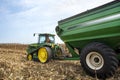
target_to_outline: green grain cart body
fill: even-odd
[[[99,79],[100,78],[104,78],[112,76],[117,68],[117,66],[118,62],[116,58],[116,54],[119,55],[120,51],[120,1],[118,0],[116,0],[101,6],[87,11],[74,16],[68,18],[60,21],[59,20],[58,25],[56,28],[56,32],[60,38],[64,41],[68,48],[71,53],[72,53],[73,57],[75,57],[79,55],[75,54],[74,49],[75,48],[79,50],[81,58],[81,64],[84,68],[85,71],[90,75],[95,77],[95,70],[97,71],[96,73]],[[106,69],[109,65],[110,67],[110,69]],[[89,53],[90,51],[90,55]],[[87,59],[88,58],[90,59]]]
[[[76,48],[81,48],[87,44],[94,41],[103,42],[109,45],[113,48],[118,48],[119,45],[120,47],[120,3],[119,1],[115,1],[110,3],[96,8],[91,10],[89,10],[80,14],[74,16],[60,21],[58,23],[57,31],[56,31],[57,33],[60,37],[65,43],[69,43],[72,46]]]

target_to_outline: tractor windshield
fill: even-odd
[[[43,35],[39,37],[39,42],[37,43],[54,43],[55,41],[54,36],[48,35],[50,36],[46,35],[48,36]]]
[[[44,43],[46,39],[46,37],[44,36],[40,36],[39,40],[40,42],[38,43]]]

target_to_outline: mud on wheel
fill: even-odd
[[[115,52],[114,53],[113,49],[110,48],[104,44],[102,43],[94,42],[89,44],[83,48],[80,55],[80,59],[81,65],[86,72],[88,74],[94,77],[97,76],[99,78],[103,79],[113,76],[113,75],[118,67],[118,60],[117,60]]]
[[[64,59],[65,57],[64,51],[62,47],[60,47],[56,49],[55,57],[59,59]]]

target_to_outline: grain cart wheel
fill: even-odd
[[[118,67],[118,60],[117,60],[115,52],[113,51],[114,50],[105,45],[101,43],[95,42],[93,43],[88,44],[81,52],[80,57],[80,59],[81,65],[86,72],[87,73],[92,76],[95,77],[97,77],[103,79],[113,76],[113,75]]]
[[[48,47],[43,47],[39,49],[38,52],[38,58],[41,63],[45,63],[50,60],[52,56],[52,52],[50,48]]]
[[[27,58],[29,61],[33,60],[33,57],[30,53],[29,55],[28,53]]]

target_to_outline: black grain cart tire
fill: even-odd
[[[91,76],[96,77],[100,79],[105,79],[110,77],[114,75],[116,70],[117,70],[118,66],[118,62],[119,63],[116,57],[116,55],[114,51],[114,50],[102,43],[96,42],[94,42],[89,44],[83,48],[80,55],[80,59],[81,65],[85,71],[85,72]]]
[[[41,63],[45,63],[49,61],[52,57],[52,51],[50,47],[41,47],[38,51],[38,58]]]

